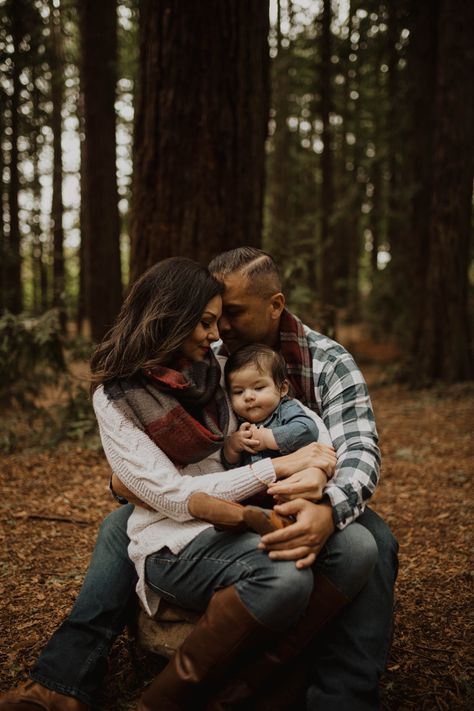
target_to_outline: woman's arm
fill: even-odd
[[[115,477],[115,490],[129,500],[142,502],[152,509],[176,520],[187,520],[191,518],[187,504],[192,492],[201,491],[229,500],[239,501],[252,496],[264,490],[276,478],[272,460],[266,459],[252,465],[226,471],[200,474],[198,466],[191,466],[180,471],[135,422],[133,413],[120,408],[112,401],[108,400],[102,389],[98,387],[93,400],[104,450]],[[117,479],[121,482],[127,491],[120,489]],[[191,470],[194,475],[185,472]]]

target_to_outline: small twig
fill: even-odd
[[[83,525],[91,525],[92,521],[78,519],[71,517],[53,516],[49,515],[37,514],[14,514],[12,517],[22,519],[35,519],[53,521]]]

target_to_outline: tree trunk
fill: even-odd
[[[473,363],[470,349],[469,326],[467,309],[469,249],[472,189],[474,170],[474,86],[472,79],[474,72],[471,29],[474,21],[474,6],[470,0],[460,0],[455,6],[448,0],[441,0],[440,5],[434,143],[434,167],[430,230],[430,253],[421,324],[417,330],[419,335],[414,351],[414,365],[413,377],[416,382],[438,379],[450,382],[471,378],[473,374]]]
[[[6,94],[0,86],[0,102],[1,106],[0,115],[0,314],[2,314],[6,308],[6,268],[7,250],[5,224],[5,215],[4,206],[5,194],[4,171],[5,166],[3,145],[5,133],[5,114],[4,109],[6,102]]]
[[[19,17],[11,5],[11,26],[13,50],[12,61],[12,91],[10,103],[11,117],[11,130],[10,137],[11,147],[9,159],[9,177],[8,196],[9,230],[7,245],[5,279],[6,283],[5,296],[5,307],[14,314],[21,312],[22,306],[21,269],[19,209],[18,195],[20,187],[18,165],[19,111],[21,86],[20,81],[20,44],[22,37]]]
[[[63,175],[62,156],[62,117],[63,95],[63,66],[61,9],[50,2],[51,61],[51,90],[52,108],[51,125],[53,137],[53,175],[51,219],[53,234],[53,306],[59,310],[61,329],[64,333],[66,327],[65,296],[64,234],[63,227],[63,211],[62,188]]]
[[[323,7],[321,45],[321,76],[320,80],[321,92],[321,118],[323,126],[322,134],[323,148],[321,165],[322,169],[322,189],[321,246],[319,258],[320,283],[321,289],[320,296],[325,307],[331,307],[335,305],[336,292],[335,287],[335,274],[333,258],[334,238],[333,218],[334,204],[332,133],[330,122],[330,115],[332,108],[332,74],[331,63],[332,45],[331,22],[331,0],[324,0]]]
[[[187,0],[144,0],[140,5],[140,67],[135,128],[134,173],[131,224],[131,277],[135,277],[156,261],[172,255],[185,255],[205,263],[220,251],[245,244],[259,246],[261,238],[264,173],[264,145],[266,136],[269,94],[268,23],[268,2],[264,0],[203,0],[199,3]]]
[[[82,85],[80,82],[78,101],[78,115],[81,138],[80,143],[80,190],[81,196],[79,220],[80,226],[79,267],[79,278],[76,323],[78,334],[82,333],[85,321],[88,317],[87,311],[86,256],[87,251],[86,246],[88,239],[87,231],[86,208],[87,199],[86,190],[87,186],[85,165],[86,161],[85,149],[84,100]]]
[[[119,236],[120,230],[116,176],[115,100],[117,49],[117,29],[116,0],[102,0],[98,3],[93,0],[83,0],[79,3],[81,44],[81,83],[84,93],[86,202],[85,206],[86,238],[86,276],[87,310],[90,321],[92,339],[99,340],[114,321],[122,301]]]

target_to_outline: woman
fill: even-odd
[[[197,691],[211,695],[222,674],[246,647],[268,639],[269,632],[280,635],[295,626],[304,628],[304,635],[289,636],[293,653],[332,616],[361,589],[375,564],[376,546],[367,530],[355,523],[332,536],[313,569],[296,567],[293,561],[273,561],[259,546],[259,535],[250,531],[237,535],[218,531],[200,519],[198,491],[237,502],[265,490],[269,483],[312,465],[312,456],[299,453],[223,472],[219,453],[226,435],[236,427],[220,379],[220,368],[209,347],[218,337],[217,323],[221,313],[221,285],[203,268],[187,259],[170,259],[153,266],[132,288],[113,329],[94,354],[91,365],[95,387],[94,402],[104,449],[115,475],[145,506],[135,508],[128,521],[129,553],[138,574],[137,591],[145,608],[153,614],[161,597],[183,606],[206,612],[166,668],[142,695],[138,709],[183,709]],[[53,637],[43,656],[55,659],[52,673],[41,657],[33,674],[36,683],[32,692],[22,691],[23,696],[0,701],[0,709],[33,709],[39,684],[54,690],[41,698],[40,709],[86,709],[72,697],[89,703],[95,701],[71,684],[57,685],[61,664]],[[125,616],[120,608],[113,634]],[[94,566],[95,577],[110,574]],[[68,644],[74,645],[74,634],[69,631]],[[92,601],[96,608],[106,601]],[[105,590],[101,583],[94,590]]]

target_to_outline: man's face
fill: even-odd
[[[223,278],[225,289],[223,296],[223,307],[222,316],[219,322],[219,329],[220,335],[229,352],[233,352],[240,346],[251,343],[264,343],[273,347],[277,345],[278,333],[279,313],[276,315],[272,297],[264,298],[252,292],[252,285],[246,276],[236,272]]]

